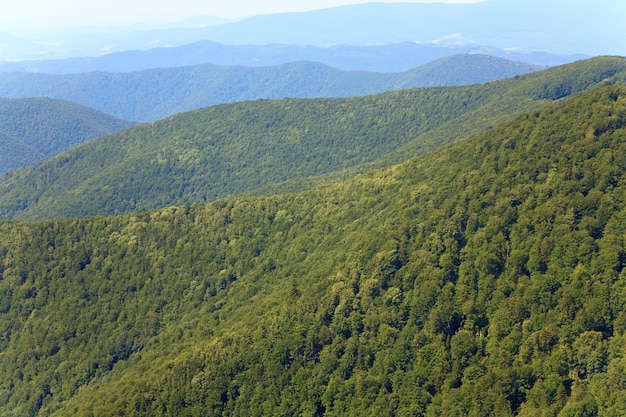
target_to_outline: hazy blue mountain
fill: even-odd
[[[185,45],[203,39],[200,32],[211,27],[233,21],[212,17],[199,17],[171,25],[159,26],[149,26],[141,25],[129,27],[94,27],[84,26],[31,33],[6,33],[0,36],[0,60],[12,61],[30,59],[60,59],[79,56],[100,56],[115,52],[130,50],[145,50],[161,46],[166,47]]]
[[[428,64],[410,71],[395,74],[351,71],[341,71],[319,63],[301,62],[270,67],[217,66],[208,64],[176,68],[154,69],[129,73],[114,73],[96,72],[60,75],[25,73],[10,73],[0,74],[0,97],[22,97],[45,96],[73,101],[128,120],[153,121],[177,113],[216,104],[256,99],[265,99],[291,97],[349,97],[420,86],[462,85],[500,79],[534,71],[541,67],[483,55],[461,55],[445,58],[440,62]]]
[[[36,57],[40,51],[41,47],[30,41],[11,34],[9,33],[0,31],[0,59],[7,59],[25,57]]]
[[[288,41],[292,43],[315,45],[356,44],[364,45],[408,41],[458,43],[474,43],[502,48],[518,48],[524,50],[538,50],[556,53],[625,54],[626,26],[623,21],[626,14],[626,3],[613,0],[578,0],[573,2],[536,0],[487,0],[479,3],[467,4],[426,3],[372,3],[338,7],[303,13],[291,13],[257,16],[238,22],[205,29],[204,38],[230,44],[264,44]]]
[[[0,60],[56,58],[75,56],[99,56],[107,53],[138,49],[144,50],[161,46],[179,46],[203,40],[210,40],[231,45],[298,44],[302,45],[329,46],[346,44],[357,45],[382,45],[409,41],[425,43],[483,45],[520,51],[543,51],[558,54],[579,54],[594,55],[609,54],[626,55],[626,26],[624,22],[626,3],[614,0],[578,0],[573,2],[561,0],[487,0],[472,4],[416,3],[371,3],[339,7],[307,12],[264,15],[229,23],[209,21],[191,24],[184,22],[177,28],[172,26],[164,28],[91,29],[69,30],[64,33],[31,35],[24,39],[32,43],[41,43],[37,52],[12,47],[6,50],[0,50]]]
[[[83,142],[115,132],[134,125],[135,123],[122,120],[99,111],[66,101],[43,98],[31,98],[27,99],[0,99],[0,173],[36,163]]]
[[[523,52],[482,46],[473,44],[451,45],[443,45],[434,43],[422,44],[414,42],[405,42],[394,44],[361,46],[357,45],[339,45],[328,47],[288,44],[252,45],[227,45],[209,41],[199,41],[194,43],[176,47],[164,47],[120,52],[94,57],[81,57],[51,60],[29,60],[13,62],[0,62],[0,72],[35,72],[61,74],[96,71],[117,72],[130,72],[156,68],[187,66],[208,63],[216,65],[269,66],[301,61],[319,62],[339,69],[382,72],[399,72],[406,71],[446,56],[461,54],[484,54],[539,65],[555,66],[586,58],[582,55],[559,55],[542,52]]]

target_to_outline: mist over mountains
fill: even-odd
[[[488,0],[478,3],[468,4],[429,3],[425,4],[393,3],[372,3],[340,7],[300,13],[291,13],[257,16],[235,22],[219,24],[208,22],[202,27],[185,25],[160,30],[103,28],[84,29],[54,34],[33,34],[19,37],[6,35],[0,36],[0,60],[59,58],[75,56],[95,56],[128,50],[143,50],[161,46],[179,46],[205,40],[231,45],[294,44],[316,46],[351,45],[379,45],[411,41],[425,44],[466,45],[478,45],[503,49],[513,49],[520,52],[536,51],[562,55],[579,54],[593,55],[608,54],[625,54],[623,40],[626,36],[623,20],[626,5],[612,0],[584,1],[575,2],[528,0]],[[586,36],[571,36],[583,29]]]
[[[611,0],[567,2],[563,1],[519,0],[487,0],[479,3],[463,4],[429,3],[371,3],[339,7],[308,12],[257,16],[239,22],[207,28],[203,36],[207,39],[230,44],[253,44],[284,43],[287,38],[293,43],[316,45],[351,44],[361,45],[399,42],[409,40],[426,43],[472,43],[502,48],[512,48],[563,53],[612,54],[624,52],[622,40],[626,38],[626,30],[623,25],[625,6]],[[591,35],[581,40],[570,35],[582,27]]]

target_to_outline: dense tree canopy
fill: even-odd
[[[25,166],[34,164],[86,141],[100,137],[132,126],[136,123],[126,121],[92,109],[66,101],[43,98],[26,98],[24,99],[0,99],[0,174]]]
[[[626,72],[626,58],[600,57],[515,78],[481,85],[413,89],[363,97],[340,99],[289,99],[274,101],[264,100],[216,106],[182,114],[158,122],[142,125],[77,147],[33,168],[19,171],[0,181],[0,218],[35,219],[119,214],[136,210],[205,202],[231,196],[250,194],[272,194],[277,191],[299,191],[319,183],[336,181],[370,169],[404,161],[442,145],[486,130],[518,114],[595,86],[622,83]]]
[[[0,223],[0,410],[6,416],[170,415],[185,416],[233,415],[520,416],[617,416],[626,413],[626,357],[625,250],[626,88],[606,86],[523,115],[490,131],[407,162],[303,193],[224,200],[206,205],[174,207],[113,217],[31,223],[13,221]]]

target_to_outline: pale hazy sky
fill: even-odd
[[[245,17],[260,14],[313,10],[342,5],[364,3],[368,2],[363,0],[0,0],[0,32],[25,30],[29,31],[59,27],[91,25],[104,26],[125,26],[137,24],[165,24],[199,16],[211,16],[227,18]],[[456,3],[474,3],[481,0],[439,0],[439,2]],[[402,2],[432,2],[438,0],[405,0]]]

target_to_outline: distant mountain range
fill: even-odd
[[[36,163],[88,140],[103,136],[132,126],[136,123],[123,120],[81,105],[70,102],[45,98],[9,99],[0,99],[0,173]]]
[[[319,181],[318,176],[353,174],[361,167],[384,166],[416,156],[445,143],[487,130],[523,111],[529,111],[548,103],[596,86],[626,82],[626,58],[596,58],[514,78],[481,85],[407,90],[370,96],[341,99],[289,99],[277,101],[260,100],[217,106],[177,115],[157,122],[138,126],[76,147],[34,167],[16,171],[0,182],[0,217],[34,219],[118,214],[129,211],[203,202],[253,192],[260,193],[303,189]]]
[[[444,58],[403,73],[380,73],[349,71],[341,71],[318,63],[300,62],[268,67],[228,67],[206,64],[186,67],[154,69],[129,73],[115,73],[95,72],[59,75],[28,73],[0,73],[0,97],[25,97],[42,96],[68,100],[88,106],[127,120],[152,121],[177,113],[221,103],[258,99],[275,99],[287,97],[341,97],[358,96],[420,86],[448,86],[486,82],[531,72],[543,68],[537,66],[484,55],[459,55]]]
[[[361,45],[384,44],[406,41],[433,42],[444,44],[474,43],[502,48],[514,48],[524,50],[547,51],[560,54],[583,53],[592,55],[625,53],[626,26],[623,21],[626,14],[626,3],[613,0],[578,0],[574,2],[535,0],[487,0],[469,4],[429,3],[371,3],[337,7],[308,12],[265,15],[257,16],[238,22],[208,27],[203,31],[202,38],[229,44],[264,44],[289,42],[306,45],[331,45],[344,44]]]
[[[375,72],[404,72],[444,57],[462,54],[476,54],[487,55],[544,66],[553,66],[568,63],[588,57],[580,54],[570,55],[559,55],[542,52],[533,52],[501,49],[473,44],[447,45],[433,43],[425,44],[413,42],[405,42],[393,44],[362,46],[354,45],[339,45],[328,47],[288,44],[252,45],[227,45],[209,41],[199,41],[188,45],[119,52],[95,57],[81,57],[51,60],[32,60],[5,62],[0,62],[0,72],[29,72],[59,74],[77,73],[94,71],[117,72],[130,72],[156,68],[177,67],[208,63],[225,66],[271,66],[302,61],[318,62],[342,70],[370,71]]]
[[[471,4],[422,3],[373,3],[338,7],[301,13],[289,13],[255,16],[240,21],[224,23],[209,21],[202,25],[181,23],[178,28],[129,29],[83,28],[60,33],[46,33],[26,35],[0,34],[0,60],[63,58],[79,56],[99,56],[107,53],[167,46],[179,46],[203,40],[209,40],[229,45],[293,44],[318,46],[353,45],[383,45],[411,41],[425,44],[452,45],[484,45],[502,49],[520,51],[541,51],[559,55],[582,54],[588,55],[625,54],[626,25],[623,18],[626,14],[626,3],[613,0],[583,0],[574,2],[531,0],[488,0]]]

